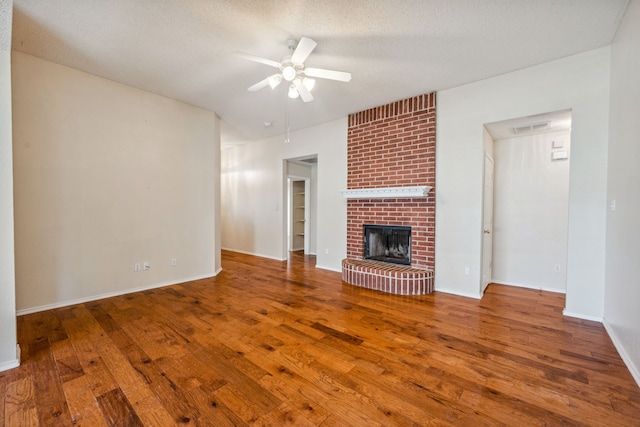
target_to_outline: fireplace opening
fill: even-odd
[[[364,224],[364,259],[369,259],[398,264],[411,265],[411,227],[405,226],[370,225]]]

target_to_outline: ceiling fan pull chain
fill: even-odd
[[[290,136],[289,115],[289,98],[286,98],[285,103],[285,138],[284,143],[287,143],[286,144],[290,143]]]

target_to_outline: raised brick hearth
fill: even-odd
[[[378,261],[346,259],[342,261],[342,280],[353,285],[389,293],[401,295],[423,295],[433,292],[433,272],[429,270],[413,268],[408,266],[395,265]]]
[[[361,287],[363,283],[374,284],[370,288],[394,293],[384,280],[361,278],[368,273],[372,278],[390,277],[396,274],[398,266],[382,262],[368,261],[365,269],[354,270],[354,264],[350,260],[363,260],[363,224],[411,226],[411,266],[408,271],[429,270],[431,285],[425,288],[429,292],[433,291],[432,281],[435,253],[435,149],[436,115],[435,92],[403,100],[350,115],[348,131],[348,190],[365,189],[428,186],[432,188],[425,197],[361,198],[349,199],[347,203],[347,259],[343,261],[343,281]],[[412,289],[422,286],[416,283],[411,285]]]

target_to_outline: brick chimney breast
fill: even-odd
[[[402,100],[349,115],[348,122],[348,175],[347,189],[425,186],[433,187],[426,197],[377,199],[349,199],[347,209],[347,259],[363,259],[363,224],[411,226],[411,267],[434,270],[435,222],[435,148],[436,126],[436,92]]]

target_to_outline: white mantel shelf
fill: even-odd
[[[432,186],[415,186],[413,187],[397,187],[375,188],[367,188],[355,189],[341,190],[341,192],[346,199],[369,199],[392,198],[414,198],[427,197],[428,192],[431,190]]]

